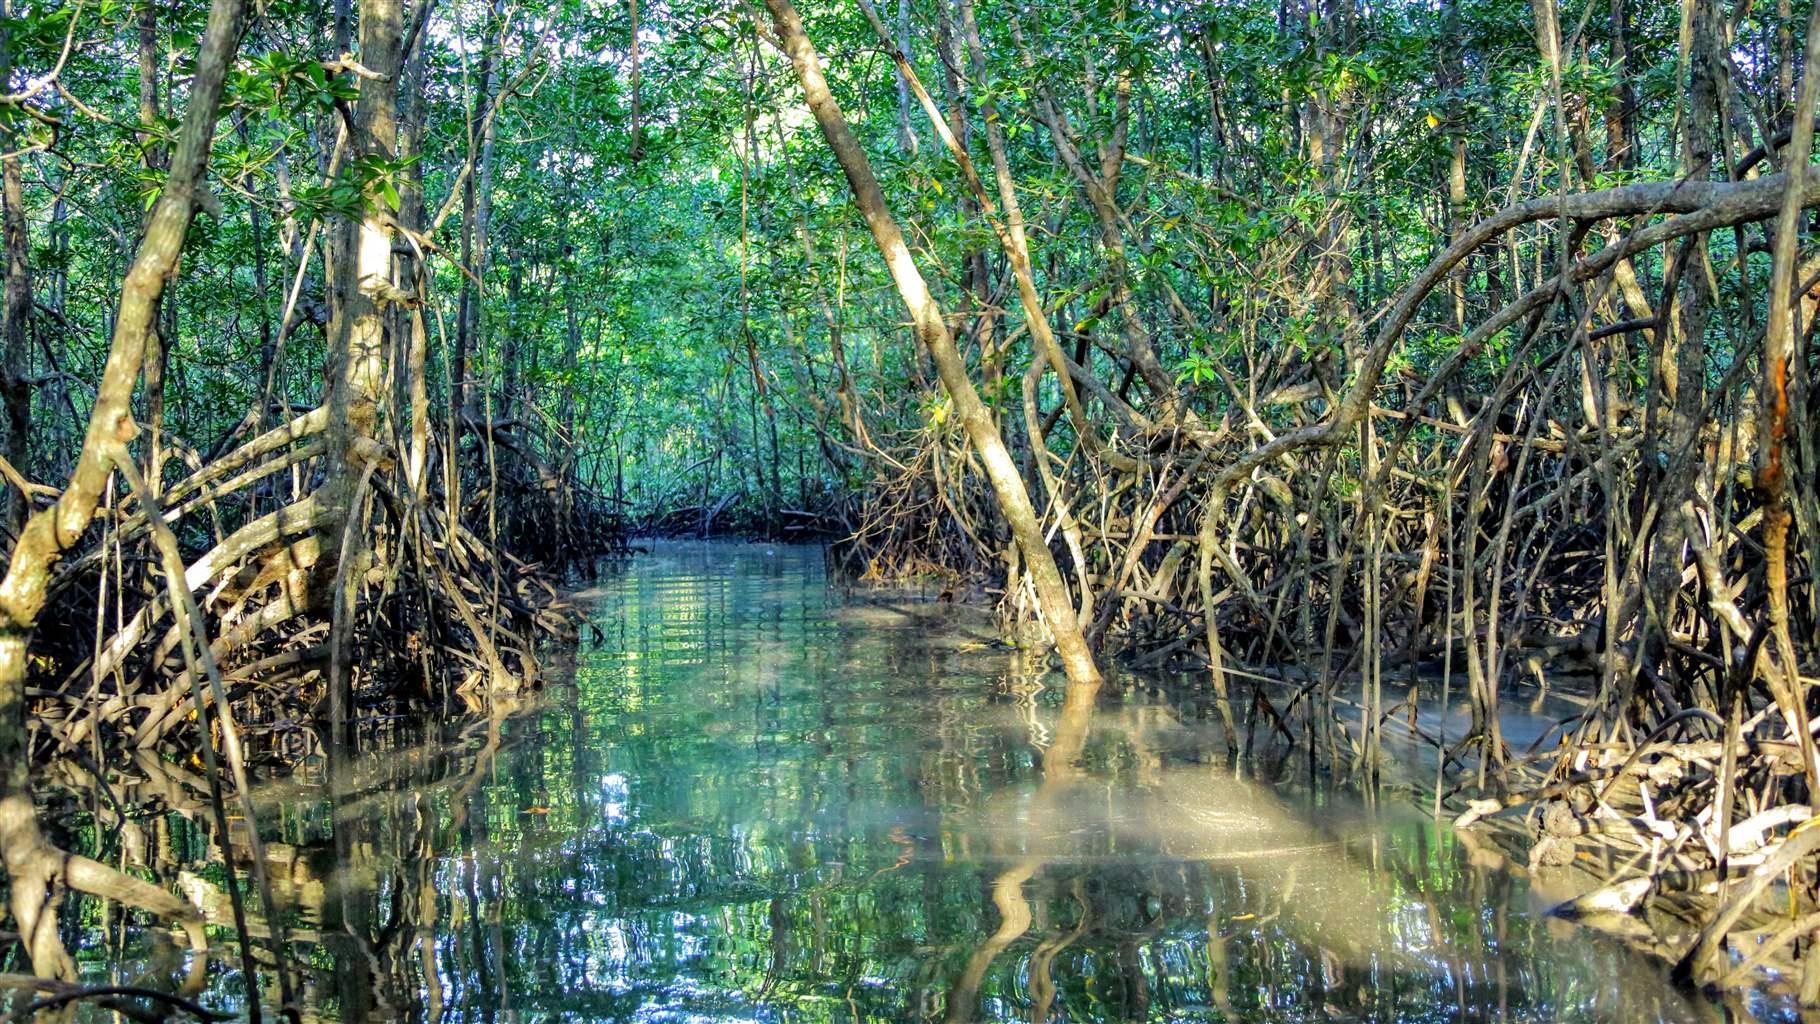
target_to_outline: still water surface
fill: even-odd
[[[1656,966],[1606,941],[1544,918],[1521,881],[1482,863],[1405,799],[1385,797],[1375,809],[1307,785],[1288,764],[1229,767],[1212,708],[1137,687],[1068,705],[1061,680],[995,644],[978,613],[940,604],[880,604],[831,585],[818,548],[678,543],[637,559],[586,597],[603,637],[578,654],[572,677],[508,717],[396,727],[396,741],[334,771],[317,767],[265,790],[274,872],[308,1012],[319,1020],[484,1021],[1601,1021],[1726,1019],[1722,1007],[1686,1002]],[[132,981],[176,969],[163,945],[90,919],[79,943],[90,981]],[[129,830],[218,913],[225,913],[201,828],[169,813]],[[236,958],[214,960],[204,1002],[228,1007],[244,999]]]

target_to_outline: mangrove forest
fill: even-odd
[[[1820,1021],[1820,5],[1806,0],[0,0],[0,1022],[1048,1022]]]

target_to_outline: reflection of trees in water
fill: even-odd
[[[616,1017],[650,1004],[796,1006],[796,1016],[910,1016],[1140,1019],[1157,1014],[1370,1012],[1377,1004],[1490,1007],[1517,1000],[1496,951],[1512,937],[1500,911],[1442,919],[1438,901],[1501,908],[1500,875],[1446,868],[1450,852],[1395,842],[1353,849],[1298,825],[1269,793],[1222,770],[1162,767],[1129,745],[1144,732],[1138,717],[1110,717],[1081,771],[975,802],[934,832],[860,823],[861,840],[836,842],[809,829],[741,836],[580,824],[597,812],[591,745],[547,724],[583,720],[572,692],[543,722],[488,723],[451,747],[406,758],[415,778],[402,787],[400,756],[370,758],[325,772],[314,807],[301,801],[309,787],[291,788],[293,843],[273,845],[283,901],[298,917],[289,934],[308,977],[310,1005],[348,1019],[495,1020],[511,1012]],[[130,820],[131,827],[192,840],[143,843],[148,867],[161,877],[203,879],[211,856],[195,780],[172,768],[122,789],[123,803],[159,801],[194,818]],[[1423,963],[1397,963],[1390,948],[1422,948],[1421,935],[1373,934],[1322,919],[1342,909],[1384,923],[1371,868],[1400,867],[1389,904],[1419,884],[1442,890],[1418,907],[1424,929],[1452,928],[1436,949],[1447,969],[1424,978]],[[549,779],[569,780],[574,803],[539,814]],[[943,863],[964,836],[979,862],[955,866]],[[1129,786],[1099,771],[1116,761],[1143,781]],[[218,892],[210,912],[226,914]]]
[[[828,610],[723,583],[644,582],[604,620],[623,662],[582,668],[612,676],[552,690],[533,715],[452,724],[313,767],[265,790],[269,858],[306,1004],[323,1018],[434,1022],[626,1018],[668,1010],[794,1019],[1264,1019],[1383,1016],[1552,1018],[1555,1006],[1597,1006],[1608,1016],[1658,1016],[1661,985],[1620,985],[1628,1004],[1610,1006],[1609,981],[1632,962],[1614,949],[1569,969],[1525,956],[1541,927],[1509,912],[1508,876],[1476,868],[1421,821],[1368,822],[1331,795],[1234,774],[1191,702],[1045,691],[1022,655],[978,650],[947,621],[882,609],[857,628],[831,629]],[[92,810],[83,827],[138,869],[198,896],[218,924],[226,915],[203,781],[180,766],[141,758],[108,775],[122,815],[74,765],[60,778]],[[179,980],[182,956],[145,944],[119,951],[120,927],[95,913],[69,945],[97,951],[114,935],[113,969]],[[206,981],[211,1006],[236,1001],[238,976],[220,959]]]
[[[388,744],[370,746],[360,755],[323,761],[283,781],[267,784],[258,794],[267,815],[267,858],[295,968],[304,976],[306,1005],[351,1014],[350,1019],[434,1019],[440,994],[438,960],[444,941],[438,916],[447,851],[476,845],[462,823],[474,804],[490,804],[479,788],[508,739],[503,706],[496,717],[451,728],[429,743],[415,730],[389,730]],[[216,958],[231,927],[228,895],[222,887],[222,847],[208,814],[208,787],[200,773],[140,751],[101,779],[84,763],[68,759],[55,763],[50,776],[64,799],[81,801],[85,813],[67,817],[72,847],[114,851],[120,862],[182,892],[201,907],[216,934]],[[241,983],[223,959],[191,961],[185,969],[167,937],[155,928],[129,933],[112,919],[113,910],[95,906],[79,917],[80,933],[72,938],[91,974],[105,967],[108,980],[165,985],[176,971],[188,970],[212,1006],[238,1003]],[[251,934],[259,940],[270,934],[270,923],[249,909]],[[244,861],[243,820],[233,819],[235,860]],[[271,955],[262,944],[255,952],[267,963]]]

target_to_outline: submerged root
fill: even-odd
[[[1082,331],[1077,358],[1054,370],[1105,415],[1094,421],[1037,386],[1048,371],[1034,357],[1025,381],[1023,476],[1040,501],[1043,533],[1103,660],[1179,673],[1222,698],[1232,678],[1292,676],[1294,694],[1278,708],[1263,704],[1267,742],[1303,743],[1334,772],[1374,780],[1387,728],[1400,728],[1437,751],[1437,791],[1469,800],[1460,826],[1521,806],[1539,810],[1523,856],[1541,869],[1595,851],[1639,862],[1652,877],[1746,878],[1803,836],[1820,783],[1812,659],[1816,636],[1814,417],[1792,417],[1778,441],[1759,418],[1769,347],[1764,335],[1736,334],[1705,356],[1714,376],[1683,370],[1676,408],[1664,338],[1694,328],[1642,313],[1686,306],[1676,273],[1642,285],[1634,266],[1655,251],[1704,252],[1706,235],[1723,229],[1767,246],[1771,218],[1820,206],[1820,183],[1772,176],[1749,182],[1669,181],[1536,198],[1469,225],[1367,318],[1374,332],[1329,351],[1246,345],[1244,366],[1213,360],[1205,379],[1173,389],[1146,379],[1133,357]],[[976,454],[954,423],[935,417],[895,436],[860,417],[850,439],[868,484],[842,516],[852,530],[839,551],[850,574],[874,581],[925,575],[947,594],[999,600],[1007,634],[1030,625],[1027,588]],[[1457,333],[1444,352],[1422,351],[1413,334],[1462,269],[1515,243],[1513,231],[1559,219],[1563,252],[1539,256],[1534,279],[1478,310],[1456,305]],[[1783,382],[1812,380],[1819,257],[1780,261],[1799,321]],[[1565,697],[1573,707],[1524,750],[1501,731],[1512,686],[1539,680],[1533,710]],[[1820,913],[1820,847],[1794,856],[1769,900]],[[1438,695],[1471,711],[1465,729],[1419,721]],[[1264,324],[1285,311],[1266,295],[1229,318]],[[1704,983],[1723,983],[1729,972],[1709,955],[1683,971]],[[1623,903],[1646,909],[1661,895],[1621,877]],[[1088,368],[1105,365],[1096,343],[1126,379],[1115,388]],[[1304,243],[1289,239],[1277,259],[1294,266]],[[1805,931],[1782,942],[1791,951],[1810,944]]]
[[[1802,975],[1795,960],[1807,938],[1820,928],[1814,857],[1820,849],[1820,832],[1809,806],[1791,797],[1806,790],[1797,746],[1781,729],[1779,716],[1758,715],[1727,750],[1724,740],[1656,741],[1632,750],[1617,748],[1577,759],[1584,767],[1571,777],[1499,800],[1472,800],[1456,827],[1489,830],[1513,856],[1525,856],[1532,872],[1581,872],[1588,863],[1621,862],[1619,870],[1584,876],[1598,883],[1556,907],[1554,914],[1613,932],[1673,964],[1677,978],[1716,989],[1749,986],[1785,987]],[[1529,809],[1527,830],[1498,826],[1500,815],[1514,808]]]
[[[0,856],[9,877],[10,906],[20,941],[25,948],[35,972],[44,977],[66,980],[75,978],[75,966],[64,947],[57,930],[56,915],[65,887],[152,913],[182,927],[193,950],[207,949],[202,912],[189,902],[161,888],[92,859],[61,850],[46,840],[36,826],[35,809],[15,795],[0,800]]]
[[[257,488],[287,469],[294,483],[315,477],[324,453],[320,410],[257,438],[166,490],[160,523],[127,504],[102,520],[108,526],[63,564],[49,614],[63,621],[96,623],[93,634],[41,634],[29,717],[38,754],[62,749],[199,750],[213,766],[216,747],[269,762],[294,760],[328,745],[313,733],[330,708],[336,653],[330,626],[338,624],[352,670],[343,677],[347,708],[485,705],[538,685],[538,650],[548,640],[574,636],[574,617],[541,567],[483,540],[443,503],[396,477],[396,463],[376,441],[355,446],[376,470],[373,503],[353,511],[320,488],[285,495]],[[150,912],[183,927],[193,948],[206,948],[202,912],[178,895],[83,856],[56,849],[39,832],[32,803],[15,792],[0,809],[0,850],[10,882],[12,915],[38,974],[67,981],[75,968],[57,937],[56,919],[63,891],[87,893]],[[101,998],[130,1017],[139,1013],[124,993],[49,986],[41,1005]],[[225,777],[196,781],[186,800],[211,800],[218,823]],[[349,595],[345,622],[337,614],[336,592]],[[242,749],[238,735],[268,738]],[[191,521],[206,509],[206,528]]]

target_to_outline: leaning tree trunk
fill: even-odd
[[[765,0],[778,35],[800,79],[810,109],[843,170],[855,198],[899,292],[953,402],[956,413],[983,462],[1001,510],[1007,520],[1035,585],[1038,602],[1071,682],[1097,684],[1100,678],[1058,567],[1046,543],[1040,521],[1022,479],[995,422],[974,386],[946,321],[908,249],[865,154],[829,90],[816,53],[790,0]]]
[[[185,236],[198,206],[227,70],[237,50],[244,0],[213,0],[191,87],[190,101],[165,185],[151,215],[122,287],[110,348],[80,454],[56,505],[31,515],[22,529],[0,588],[0,857],[10,878],[10,908],[35,972],[45,976],[70,977],[74,968],[56,930],[54,907],[62,883],[195,922],[200,918],[195,909],[171,894],[93,861],[55,850],[38,828],[30,784],[29,736],[24,722],[29,648],[47,598],[53,565],[82,538],[93,517],[113,467],[112,451],[139,431],[131,413],[132,392],[141,372],[160,297],[177,267]]]

